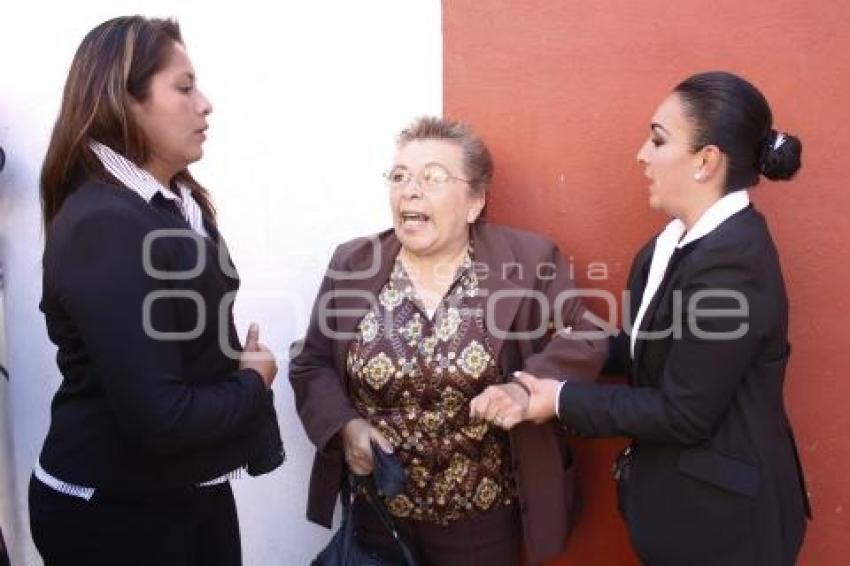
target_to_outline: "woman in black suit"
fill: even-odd
[[[730,73],[716,72],[694,75],[678,85],[657,110],[638,158],[651,182],[649,205],[674,217],[668,226],[637,253],[629,278],[632,326],[640,331],[621,334],[616,346],[628,370],[630,385],[609,385],[569,382],[564,384],[523,374],[516,376],[530,391],[529,404],[520,406],[496,389],[472,406],[474,416],[512,422],[507,416],[518,413],[534,421],[556,416],[572,434],[589,437],[631,436],[632,442],[615,465],[621,505],[637,555],[648,565],[793,565],[802,544],[809,508],[794,440],[783,402],[782,389],[790,347],[787,342],[788,304],[777,252],[764,219],[749,202],[748,189],[756,185],[760,174],[777,181],[791,178],[800,166],[801,142],[795,137],[772,130],[772,114],[764,97],[753,85]]]
[[[258,329],[252,324],[243,353],[234,325],[231,306],[239,281],[218,230],[207,192],[191,177],[187,165],[200,159],[211,105],[195,84],[195,74],[175,22],[129,16],[104,22],[86,35],[73,60],[42,172],[41,190],[46,231],[42,306],[50,338],[58,346],[57,363],[63,378],[52,403],[50,427],[30,484],[29,502],[32,537],[47,565],[105,564],[236,565],[241,563],[240,535],[229,479],[244,466],[252,475],[269,471],[282,462],[282,448],[270,387],[277,371],[273,356],[258,341]]]

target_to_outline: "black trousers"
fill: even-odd
[[[0,529],[0,566],[9,566],[10,563],[5,542],[3,538],[2,529]]]
[[[35,544],[47,566],[153,565],[162,566],[241,566],[241,543],[234,499],[229,483],[205,487],[193,487],[145,497],[110,494],[98,489],[90,501],[57,492],[32,476],[29,489],[30,527]]]

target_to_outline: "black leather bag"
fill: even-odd
[[[405,477],[404,470],[399,460],[391,454],[386,454],[373,442],[372,447],[375,460],[375,468],[372,476],[360,476],[349,474],[348,480],[344,481],[340,495],[342,506],[342,523],[328,544],[312,562],[310,566],[419,566],[420,563],[412,547],[398,530],[378,491],[389,497],[395,496],[403,490]],[[352,501],[360,492],[364,495],[380,520],[398,546],[404,561],[398,562],[389,560],[359,543],[355,535],[352,518]]]
[[[635,449],[632,444],[624,449],[618,454],[614,463],[613,463],[611,471],[616,484],[617,505],[620,513],[625,519],[626,516],[626,508],[628,497],[628,492],[632,461],[634,456]]]

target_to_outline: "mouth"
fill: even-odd
[[[425,213],[415,212],[401,212],[400,216],[402,225],[419,226],[429,221],[431,217]]]

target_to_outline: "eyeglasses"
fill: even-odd
[[[415,176],[406,167],[398,166],[385,173],[384,176],[390,188],[395,189],[401,189],[407,186],[413,178],[415,179],[418,186],[425,191],[438,190],[447,184],[452,181],[457,181],[469,183],[469,180],[450,175],[447,169],[438,163],[429,163],[422,168]]]

